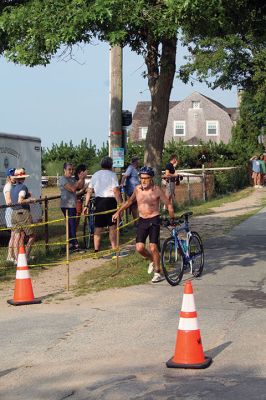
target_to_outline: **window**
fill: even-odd
[[[174,136],[185,136],[186,134],[186,129],[185,131],[186,124],[185,126],[185,121],[174,121]]]
[[[209,136],[215,136],[215,135],[217,136],[219,132],[218,131],[218,121],[206,121],[206,135]]]
[[[148,127],[140,127],[139,132],[139,136],[140,140],[145,140],[146,138],[147,133],[148,129]]]
[[[199,109],[200,107],[200,101],[192,101],[192,108],[195,109]]]

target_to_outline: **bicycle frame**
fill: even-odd
[[[181,227],[175,227],[171,229],[171,235],[174,240],[175,246],[175,251],[180,251],[183,259],[184,265],[188,265],[189,264],[191,272],[192,274],[192,258],[190,258],[188,251],[189,241],[191,236],[191,232],[189,226],[188,218],[185,218],[185,221],[183,222]],[[186,241],[187,250],[184,250],[182,242],[182,240],[179,236],[180,232],[185,232],[186,236],[185,242]]]

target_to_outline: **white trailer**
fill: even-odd
[[[30,175],[25,182],[33,197],[37,199],[41,197],[41,139],[36,137],[27,136],[14,134],[0,133],[0,205],[6,204],[5,203],[3,192],[3,188],[6,182],[6,171],[10,168],[25,168],[28,175]],[[34,208],[32,215],[35,221],[39,220],[41,217],[41,207],[37,205]],[[0,218],[0,224],[2,225],[3,218]],[[5,210],[1,209],[1,214]]]

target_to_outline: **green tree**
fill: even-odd
[[[0,16],[0,30],[5,39],[5,56],[10,60],[32,66],[41,64],[46,66],[62,45],[66,46],[70,54],[75,43],[89,43],[96,38],[113,44],[128,45],[135,53],[143,55],[147,69],[146,76],[151,96],[151,114],[145,146],[144,161],[160,172],[165,130],[169,111],[169,100],[175,74],[176,46],[178,36],[184,35],[184,44],[196,43],[191,47],[195,69],[187,67],[180,72],[182,79],[187,80],[196,68],[205,77],[209,72],[208,64],[216,66],[218,74],[223,64],[215,64],[217,53],[205,43],[208,51],[204,56],[204,65],[200,66],[197,49],[201,49],[204,38],[209,41],[209,45],[218,49],[218,56],[222,51],[224,35],[228,35],[229,42],[239,39],[243,40],[243,33],[250,26],[251,34],[246,40],[251,42],[248,51],[255,45],[257,50],[252,53],[253,60],[256,56],[263,30],[261,26],[263,8],[261,1],[239,0],[204,0],[200,2],[195,0],[54,0],[29,0],[20,5],[6,7]],[[246,52],[239,53],[240,63],[235,59],[242,45],[237,43],[233,47],[234,62],[237,66],[234,75],[237,83],[241,77],[241,68],[249,64],[250,58]],[[226,53],[221,56],[225,64],[224,69],[229,68],[225,81],[229,78],[231,65]],[[218,84],[223,84],[221,79]]]
[[[46,66],[62,45],[66,45],[70,53],[74,44],[79,43],[89,43],[96,37],[111,44],[129,45],[132,50],[143,55],[147,68],[146,76],[152,100],[151,117],[145,151],[145,162],[154,166],[159,172],[160,168],[165,129],[167,121],[169,108],[169,100],[175,73],[175,68],[177,33],[179,26],[175,2],[162,0],[138,0],[133,2],[129,0],[97,0],[93,1],[81,0],[31,0],[18,7],[11,6],[3,12],[0,18],[0,28],[5,34],[8,39],[5,56],[12,61],[32,66],[41,64]]]
[[[182,67],[179,72],[182,79],[187,82],[194,73],[200,81],[205,81],[213,88],[219,87],[228,89],[235,85],[247,90],[265,88],[266,74],[265,66],[266,58],[266,4],[264,0],[223,0],[206,2],[204,11],[197,0],[184,2],[183,24],[184,36],[184,44],[188,46],[190,53],[187,64]],[[190,18],[194,20],[194,24],[190,24]],[[199,17],[194,19],[195,13]]]
[[[243,164],[255,153],[259,153],[263,152],[263,146],[258,143],[258,136],[264,133],[266,110],[266,92],[255,91],[253,92],[244,92],[242,98],[240,110],[240,117],[232,133],[232,146],[238,160]]]

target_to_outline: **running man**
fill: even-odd
[[[172,220],[174,217],[174,211],[173,206],[160,187],[155,185],[153,181],[154,173],[152,168],[145,166],[139,170],[140,181],[140,185],[137,185],[132,195],[119,209],[113,216],[113,221],[115,221],[121,213],[135,202],[137,202],[139,214],[139,219],[137,228],[136,245],[136,249],[142,256],[150,261],[148,269],[148,273],[155,272],[151,283],[156,283],[162,281],[164,278],[161,273],[160,260],[160,256],[158,248],[160,227],[160,200],[164,203],[168,209],[169,215]],[[146,240],[149,235],[149,251],[145,246]]]

